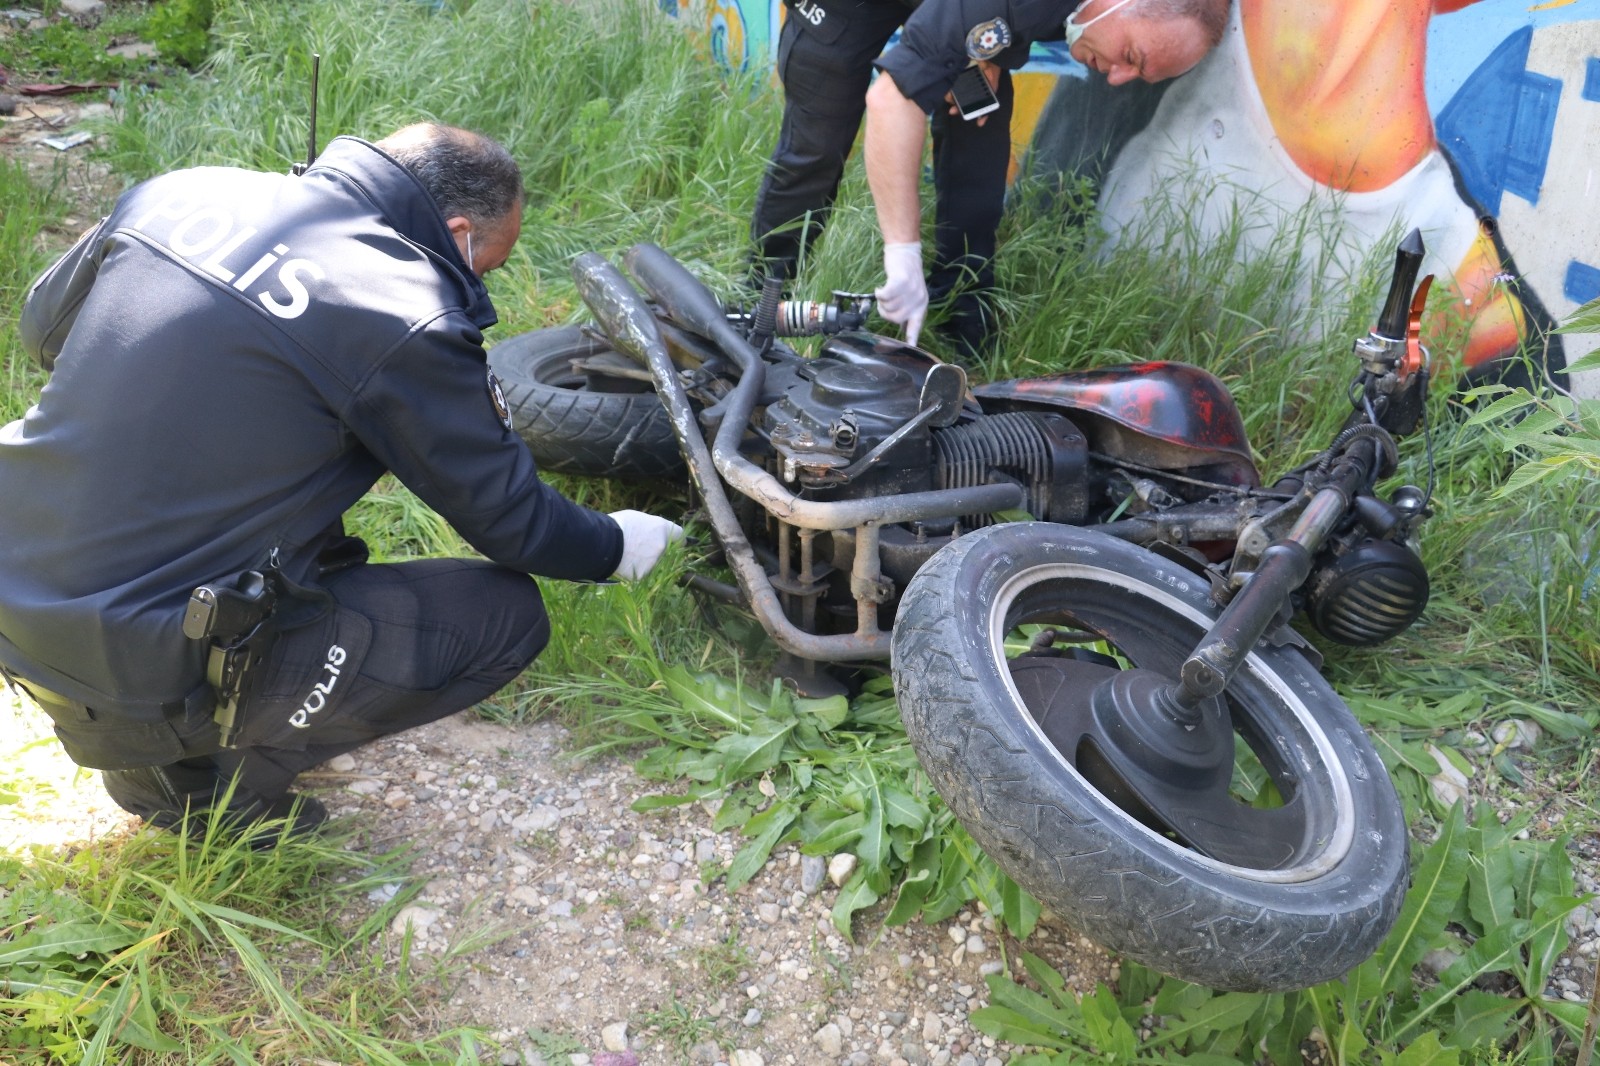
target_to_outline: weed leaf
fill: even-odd
[[[1431,948],[1434,932],[1444,928],[1446,919],[1464,887],[1470,858],[1457,839],[1464,834],[1462,806],[1457,803],[1446,817],[1435,842],[1425,851],[1415,872],[1395,926],[1375,955],[1382,960],[1377,990],[1384,995],[1398,994],[1409,980],[1411,970]],[[1373,1006],[1369,1006],[1364,1022],[1370,1024]]]
[[[1381,1066],[1457,1066],[1460,1060],[1458,1052],[1454,1049],[1442,1047],[1436,1033],[1429,1032],[1397,1054],[1383,1052],[1378,1059]]]
[[[1115,1063],[1132,1062],[1135,1053],[1136,1035],[1132,1028],[1122,1016],[1115,997],[1104,984],[1099,984],[1093,993],[1084,997],[1080,1003],[1081,1015],[1092,1044],[1101,1052],[1104,1060]]]
[[[734,856],[727,873],[727,888],[730,893],[736,891],[751,879],[764,865],[773,849],[783,837],[797,816],[797,811],[792,803],[780,802],[754,818],[746,825],[746,831],[754,834],[754,838]]]
[[[118,951],[136,942],[140,937],[121,926],[113,923],[67,922],[36,930],[10,941],[0,943],[0,972],[17,965],[36,964],[56,960],[70,964],[74,960],[81,960],[89,953],[108,953]]]
[[[848,939],[854,940],[851,925],[853,916],[856,911],[873,905],[881,897],[868,885],[863,868],[858,868],[855,873],[841,889],[831,913],[834,925]]]

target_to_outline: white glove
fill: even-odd
[[[666,519],[635,510],[622,510],[609,514],[622,530],[624,542],[623,552],[615,575],[629,581],[642,578],[651,571],[669,544],[683,538],[684,532],[682,527]]]
[[[923,273],[920,242],[888,244],[884,245],[885,284],[875,291],[879,311],[887,320],[904,326],[906,342],[915,346],[928,309],[929,298]]]

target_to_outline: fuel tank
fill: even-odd
[[[1185,471],[1233,485],[1254,486],[1261,484],[1238,409],[1226,386],[1211,373],[1190,365],[1171,362],[1148,362],[1003,381],[980,386],[972,390],[986,414],[1015,410],[1072,412],[1094,451],[1161,470]]]

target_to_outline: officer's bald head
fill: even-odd
[[[491,227],[519,214],[524,197],[521,171],[509,152],[496,140],[470,130],[434,123],[419,123],[402,128],[376,142],[376,146],[409,170],[429,193],[446,218],[463,216],[479,227]]]
[[[1220,41],[1226,28],[1230,9],[1229,0],[1136,0],[1128,9],[1129,13],[1152,19],[1190,19],[1199,24],[1204,34],[1208,47],[1215,47]]]

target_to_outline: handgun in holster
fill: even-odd
[[[192,593],[184,616],[183,633],[191,639],[211,641],[206,676],[216,695],[214,718],[219,728],[221,746],[233,747],[239,734],[238,710],[249,692],[256,671],[269,652],[278,632],[271,619],[279,597],[275,572],[248,570],[225,580],[197,587]]]

